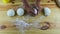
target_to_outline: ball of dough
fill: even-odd
[[[46,7],[44,9],[45,16],[49,16],[51,13],[51,12],[50,8]]]
[[[15,11],[13,9],[9,9],[7,12],[7,15],[10,16],[14,16],[15,15]]]
[[[24,15],[24,9],[23,8],[19,8],[18,10],[17,8],[17,15],[22,16]]]
[[[34,9],[35,12],[34,12],[37,16],[38,12],[37,9]]]

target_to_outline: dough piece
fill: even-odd
[[[13,9],[9,9],[7,12],[7,16],[14,16],[15,15],[15,11]]]
[[[17,15],[22,16],[24,15],[24,9],[23,8],[19,8],[18,10],[17,8]]]
[[[44,11],[45,16],[49,16],[51,13],[51,12],[50,8],[46,7],[45,6]]]

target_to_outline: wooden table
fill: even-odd
[[[26,34],[60,34],[60,8],[56,6],[56,4],[54,3],[54,1],[52,1],[48,3],[47,1],[49,0],[43,0],[41,1],[41,7],[49,7],[51,9],[51,15],[47,17],[45,17],[44,19],[43,18],[41,22],[50,22],[51,23],[51,26],[54,26],[47,30],[40,30],[40,29],[35,29],[35,28],[32,28],[32,30],[27,30],[25,31]],[[11,27],[12,26],[12,23],[11,22],[14,21],[16,18],[18,18],[23,20],[25,18],[27,19],[26,22],[33,22],[33,21],[36,21],[36,19],[38,19],[39,17],[41,17],[42,13],[40,13],[36,16],[35,17],[29,17],[29,16],[22,16],[21,17],[17,15],[13,17],[9,17],[6,14],[7,13],[7,8],[4,5],[3,8],[1,7],[3,4],[0,5],[1,9],[0,9],[0,24],[4,24],[4,25],[7,25],[9,27],[3,30],[0,30],[0,34],[20,34],[21,32],[17,30],[15,27]],[[15,4],[15,7],[20,4],[18,2],[17,5]],[[11,8],[14,6],[11,6]],[[4,11],[3,9],[5,9]],[[20,3],[21,4],[21,3]],[[7,6],[8,6],[8,5]],[[10,7],[10,6],[9,6]],[[5,8],[4,8],[5,7]]]

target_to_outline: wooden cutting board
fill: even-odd
[[[27,16],[21,16],[21,17],[17,15],[13,17],[9,17],[6,15],[7,11],[8,8],[10,9],[10,7],[13,8],[13,6],[16,7],[21,4],[23,3],[17,3],[12,6],[10,5],[7,9],[6,5],[7,6],[10,4],[7,4],[7,5],[1,2],[0,7],[0,24],[4,24],[9,27],[3,30],[0,30],[0,34],[21,34],[21,32],[14,27],[10,27],[12,26],[11,22],[15,20],[17,18],[22,19],[22,20],[26,19],[26,22],[33,22],[37,20],[35,19],[40,20],[42,21],[40,22],[48,22],[52,24],[50,25],[54,27],[51,27],[51,28],[47,30],[43,30],[32,28],[32,30],[27,30],[26,29],[25,34],[60,34],[60,8],[56,6],[55,2],[50,0],[50,2],[47,1],[49,0],[42,0],[40,4],[42,8],[43,7],[49,7],[51,10],[51,15],[47,17],[45,17],[45,18],[41,20],[42,19],[38,19],[42,16],[42,13],[40,13],[36,16],[34,17],[30,17],[26,15]],[[4,7],[4,5],[5,5],[5,6]]]

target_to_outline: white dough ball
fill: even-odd
[[[33,13],[37,14],[38,13],[37,9],[34,9],[35,12]]]
[[[21,16],[24,15],[24,9],[23,8],[19,8],[18,10],[17,8],[17,15]]]
[[[7,15],[10,16],[14,16],[15,15],[15,11],[13,9],[9,9],[7,12]]]
[[[51,12],[50,8],[46,7],[44,9],[45,16],[49,16],[51,13]]]

